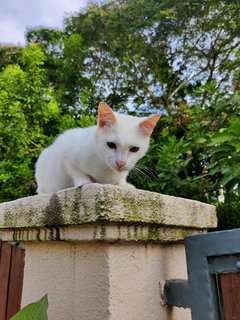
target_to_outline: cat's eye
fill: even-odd
[[[107,142],[108,147],[112,149],[117,149],[117,145],[115,143],[111,142]]]
[[[138,152],[140,148],[135,146],[134,146],[130,148],[129,151],[134,153]]]

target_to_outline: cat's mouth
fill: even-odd
[[[130,170],[129,169],[129,167],[128,169],[125,165],[124,167],[115,166],[114,169],[118,172],[122,172]]]

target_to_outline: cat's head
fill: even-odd
[[[112,111],[110,107],[101,101],[98,108],[98,120],[96,138],[96,145],[97,151],[106,166],[118,172],[131,170],[139,159],[143,157],[148,149],[150,136],[160,117],[160,115],[154,115],[147,118],[141,118],[117,113]]]

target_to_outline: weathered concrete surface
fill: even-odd
[[[23,242],[28,241],[85,241],[102,241],[106,242],[127,241],[138,241],[147,242],[151,241],[170,242],[174,242],[183,240],[185,236],[205,232],[205,229],[198,229],[169,227],[146,225],[141,226],[135,225],[130,225],[95,224],[91,225],[84,225],[63,227],[33,228],[26,228],[4,229],[4,231],[0,233],[0,239],[4,241],[19,241]]]
[[[41,195],[20,199],[12,202],[0,204],[0,239],[7,241],[20,241],[25,248],[25,263],[22,306],[30,303],[48,293],[49,301],[48,315],[51,320],[139,320],[191,320],[190,310],[162,306],[162,293],[165,280],[180,278],[187,278],[186,262],[183,239],[186,235],[203,232],[217,225],[215,207],[195,201],[153,193],[141,190],[127,189],[110,185],[91,184],[78,188],[67,189],[57,193]]]
[[[154,193],[136,189],[128,189],[112,185],[90,184],[77,188],[72,188],[51,194],[40,195],[19,199],[15,201],[0,204],[0,229],[25,228],[57,227],[79,225],[93,223],[140,224],[145,224],[191,228],[192,229],[207,229],[216,227],[217,223],[215,207],[201,202]]]

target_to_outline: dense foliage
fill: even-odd
[[[44,28],[27,30],[26,37],[28,44],[27,48],[0,47],[0,200],[4,201],[34,193],[35,188],[34,175],[34,164],[41,149],[51,142],[54,136],[66,128],[76,126],[86,126],[94,123],[94,118],[99,101],[103,100],[116,110],[141,115],[160,112],[163,116],[153,135],[150,151],[129,177],[138,187],[154,191],[216,203],[220,186],[224,187],[226,195],[231,194],[238,198],[240,170],[239,162],[240,154],[240,121],[239,117],[240,105],[240,36],[240,7],[237,1],[199,0],[178,1],[174,0],[113,0],[103,4],[91,4],[84,10],[64,18],[64,30],[57,30]]]

